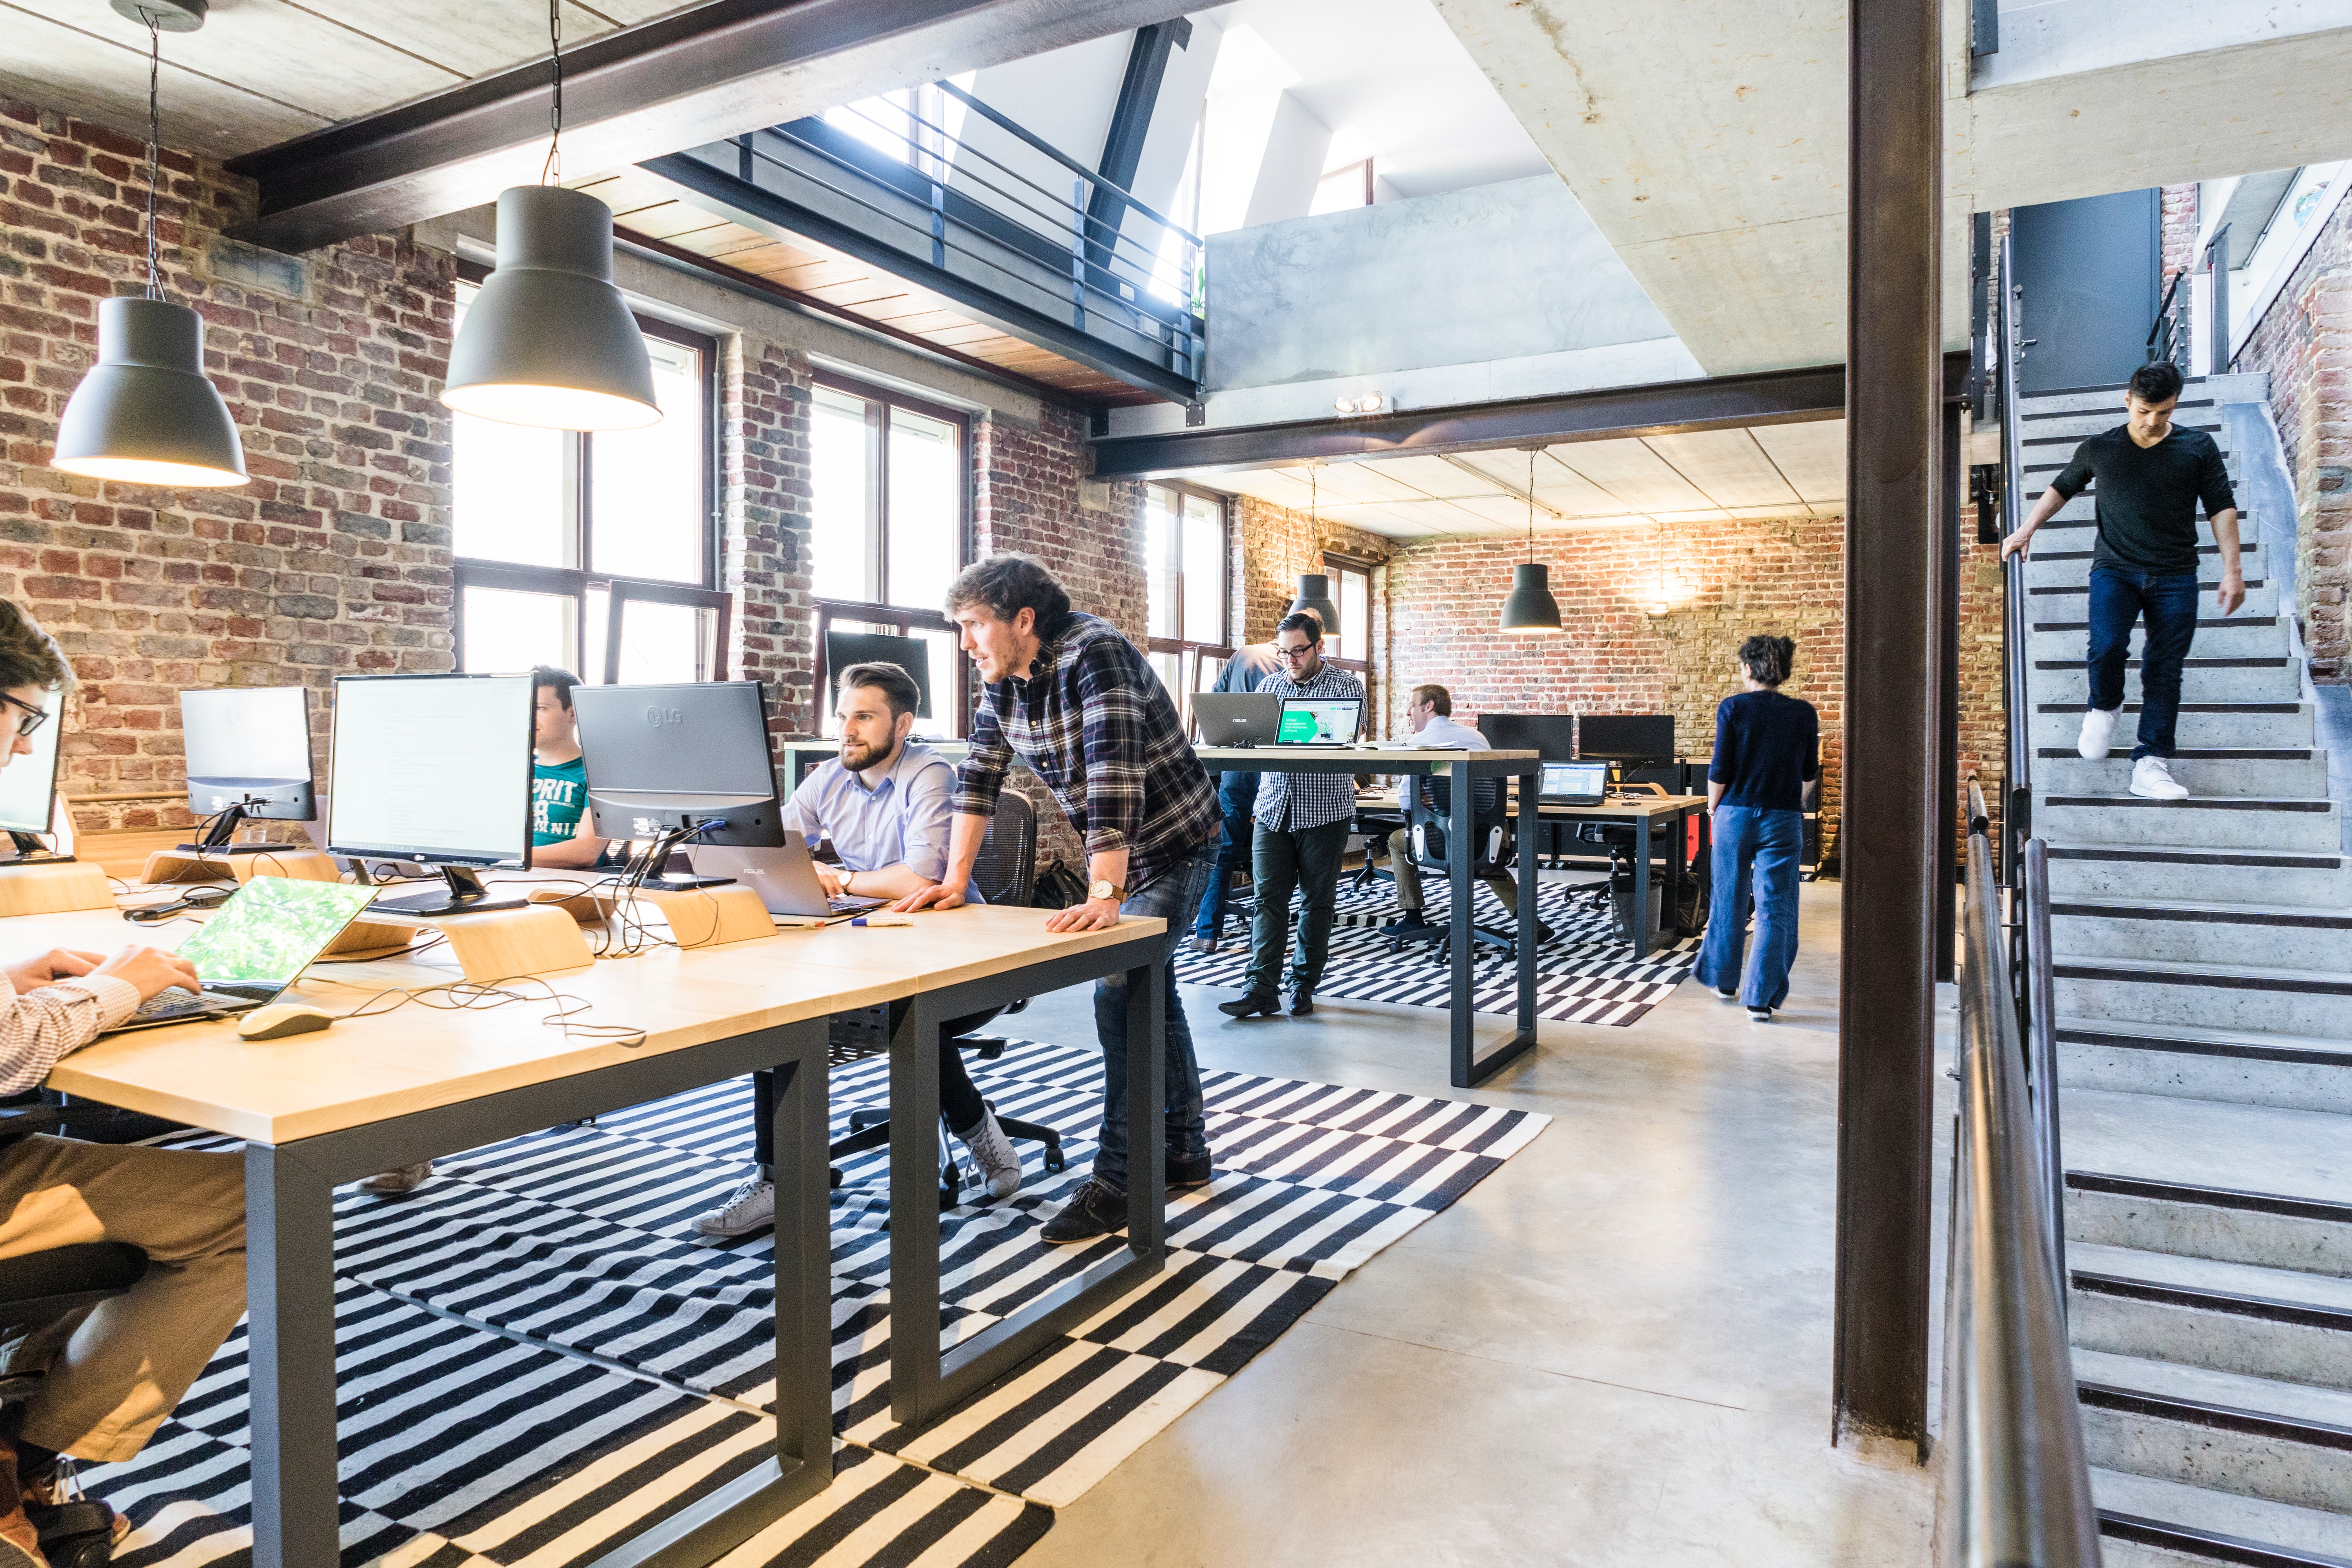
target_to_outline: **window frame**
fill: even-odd
[[[961,654],[959,626],[942,612],[813,597],[813,665],[814,675],[815,731],[820,737],[834,739],[827,731],[833,680],[824,636],[835,619],[894,626],[896,636],[911,637],[917,629],[944,631],[958,641],[958,652],[950,658],[952,668],[951,690],[943,691],[935,680],[933,691],[935,708],[945,706],[946,713],[935,712],[929,723],[945,725],[944,740],[968,739],[974,694],[971,684],[972,661]]]
[[[625,577],[594,570],[593,543],[593,432],[562,431],[565,552],[575,564],[545,566],[455,554],[453,524],[453,654],[457,668],[466,668],[465,602],[469,586],[572,599],[572,644],[566,667],[592,683],[617,684],[623,616],[630,601],[682,605],[712,612],[716,620],[709,679],[726,679],[734,595],[718,586],[723,527],[719,500],[719,344],[715,337],[633,310],[635,322],[646,336],[691,348],[700,355],[702,392],[698,505],[702,521],[699,582]],[[584,670],[588,639],[588,595],[598,588],[608,592],[604,665],[600,672]],[[479,287],[491,268],[461,258],[456,268],[459,280]]]
[[[1172,653],[1177,658],[1178,684],[1170,693],[1185,725],[1191,725],[1191,699],[1199,691],[1198,667],[1203,655],[1228,661],[1238,649],[1234,632],[1234,518],[1231,497],[1225,493],[1177,479],[1150,480],[1146,491],[1162,489],[1210,502],[1218,509],[1221,569],[1218,575],[1219,641],[1210,642],[1174,637],[1146,636],[1146,657]],[[1177,595],[1173,623],[1181,633],[1185,624],[1184,607],[1187,592],[1183,569],[1182,512],[1176,513],[1179,526],[1171,531],[1171,546],[1176,554],[1173,574]],[[1146,561],[1146,622],[1150,621],[1149,597],[1152,566]]]
[[[1369,622],[1374,602],[1372,574],[1375,564],[1360,557],[1326,550],[1321,554],[1322,570],[1329,576],[1334,605],[1344,605],[1344,577],[1351,574],[1363,578],[1366,617]],[[1362,631],[1365,657],[1359,658],[1344,658],[1327,653],[1325,662],[1357,674],[1366,691],[1369,731],[1369,716],[1379,711],[1371,655],[1370,627],[1368,624]]]

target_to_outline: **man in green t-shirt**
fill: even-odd
[[[569,671],[551,667],[534,667],[536,718],[532,800],[532,867],[537,868],[588,868],[598,864],[605,849],[604,841],[593,836],[585,818],[587,778],[570,692],[579,680]]]

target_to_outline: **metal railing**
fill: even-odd
[[[2173,273],[2146,341],[2147,358],[2149,363],[2172,362],[2187,374],[2191,345],[2188,301],[2180,298],[2181,284],[2189,274],[2186,268]]]
[[[1972,785],[1957,1057],[1958,1079],[1950,1263],[1946,1306],[1944,1401],[1948,1466],[1939,1500],[1942,1562],[1953,1568],[2094,1568],[2102,1560],[2063,1309],[2061,1266],[2051,1243],[2053,1200],[2044,1173],[2050,1154],[2037,1127],[2004,944],[1981,791]]]
[[[2024,553],[2005,557],[2003,632],[2006,775],[2001,796],[2002,850],[1998,866],[2005,885],[2015,887],[2021,849],[2032,827],[2032,724],[2031,686],[2031,600]],[[2001,531],[2004,539],[2015,533],[2024,521],[2025,500],[2017,369],[2020,325],[2011,239],[2003,237],[1999,255],[1996,383],[2002,448]]]

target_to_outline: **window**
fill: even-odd
[[[687,681],[723,678],[730,596],[714,587],[717,558],[713,477],[715,344],[705,337],[640,317],[663,420],[643,430],[591,434],[531,428],[453,415],[454,527],[458,668],[470,671],[514,671],[544,663],[570,668],[590,682]],[[475,290],[475,282],[459,283],[459,321]]]
[[[1373,160],[1368,157],[1327,172],[1320,177],[1310,205],[1310,216],[1375,205],[1375,178]]]
[[[949,710],[918,725],[924,734],[962,736],[970,706],[969,667],[944,608],[947,589],[968,557],[967,420],[956,411],[830,376],[820,376],[812,395],[810,451],[813,536],[812,590],[816,601],[818,688],[823,733],[838,733],[824,634],[829,630],[874,632],[918,637],[930,646],[929,672],[936,700]]]
[[[1355,672],[1365,687],[1368,700],[1375,698],[1370,656],[1371,644],[1370,570],[1368,563],[1327,552],[1322,561],[1340,618],[1341,630],[1327,640],[1326,655],[1328,662]],[[1367,700],[1367,734],[1371,727],[1370,716],[1379,712],[1378,700]]]
[[[1190,694],[1210,688],[1232,650],[1229,629],[1230,549],[1223,498],[1185,487],[1155,484],[1147,492],[1147,564],[1149,658],[1189,723]]]

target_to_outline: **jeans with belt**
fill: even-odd
[[[1164,1137],[1168,1153],[1185,1160],[1197,1160],[1207,1152],[1202,1086],[1192,1037],[1178,990],[1173,954],[1182,933],[1184,914],[1196,909],[1215,868],[1215,851],[1206,846],[1133,892],[1121,906],[1122,916],[1164,918],[1168,931],[1159,952],[1164,973],[1164,1030],[1163,1075]],[[1128,972],[1120,972],[1096,982],[1095,1003],[1098,1036],[1104,1054],[1105,1108],[1092,1174],[1107,1187],[1120,1194],[1126,1190],[1131,1131],[1126,1121],[1128,1082]]]
[[[1746,1006],[1777,1008],[1784,1003],[1798,941],[1798,871],[1803,839],[1802,813],[1720,804],[1712,814],[1712,898],[1706,931],[1696,971],[1700,981],[1719,990],[1736,988]],[[1757,924],[1757,947],[1752,966],[1742,967],[1751,894]]]
[[[2142,667],[2142,701],[2133,760],[2148,755],[2168,758],[2173,755],[2183,668],[2196,630],[2199,595],[2197,572],[2149,573],[2095,564],[2089,578],[2087,667],[2089,707],[2112,712],[2125,701],[2125,676],[2132,626],[2144,615],[2147,624]]]
[[[1230,896],[1232,874],[1252,864],[1253,816],[1259,776],[1256,773],[1228,773],[1222,774],[1218,786],[1218,800],[1223,825],[1216,853],[1215,872],[1199,906],[1193,934],[1208,941],[1221,940]]]

